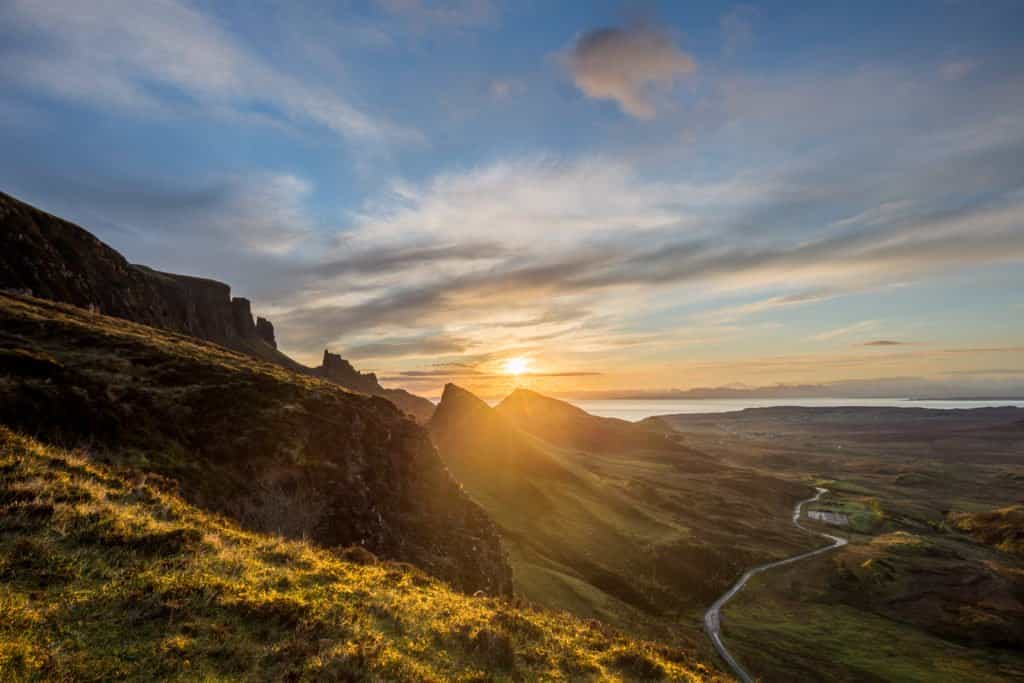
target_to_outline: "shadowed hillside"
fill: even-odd
[[[565,403],[520,390],[494,409],[464,389],[449,384],[430,424],[431,434],[449,468],[469,493],[498,523],[512,558],[517,590],[536,603],[597,617],[653,635],[700,643],[699,612],[749,564],[801,546],[806,541],[787,528],[788,508],[807,488],[726,467],[701,452],[680,446],[654,431],[622,421],[596,418]],[[598,447],[585,434],[592,428],[603,438]]]
[[[408,565],[382,563],[360,547],[333,553],[308,543],[244,531],[231,521],[194,507],[175,493],[169,481],[141,470],[126,471],[98,464],[86,454],[49,447],[0,427],[0,677],[5,681],[160,680],[333,681],[632,680],[729,681],[679,649],[629,639],[603,625],[519,607],[497,599],[468,597]]]
[[[385,557],[410,561],[466,590],[506,595],[511,589],[510,573],[496,533],[485,513],[459,492],[424,431],[383,399],[348,392],[333,384],[295,373],[201,341],[62,304],[0,294],[0,422],[56,442],[89,444],[98,458],[120,467],[142,469],[170,478],[190,502],[232,517],[250,529],[310,539],[327,546],[360,544]]]
[[[304,366],[277,350],[273,325],[263,318],[252,319],[250,300],[232,296],[229,285],[209,279],[165,273],[132,263],[83,228],[0,193],[0,290],[12,290],[203,339],[298,372],[317,375],[354,391],[385,397],[423,423],[430,418],[434,405],[428,400],[400,389],[383,389],[373,374],[360,374],[345,361],[325,351],[324,365],[315,369]]]

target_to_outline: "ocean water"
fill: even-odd
[[[888,399],[838,398],[738,399],[674,399],[652,400],[639,399],[619,400],[568,400],[574,405],[594,415],[637,421],[651,416],[668,414],[733,412],[749,408],[789,406],[810,407],[889,407],[943,409],[962,409],[1009,406],[1024,407],[1024,400],[918,400],[894,398]]]

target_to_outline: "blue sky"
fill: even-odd
[[[497,373],[508,356],[528,358],[536,388],[561,392],[915,377],[981,391],[1024,385],[1024,46],[1024,6],[1013,1],[880,3],[540,2],[381,0],[370,2],[9,1],[0,11],[0,189],[84,225],[138,263],[223,279],[275,321],[283,349],[310,363],[328,346],[398,383],[432,395],[447,378],[499,394],[511,380]]]

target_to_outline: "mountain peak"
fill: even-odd
[[[437,406],[431,421],[434,424],[448,423],[452,421],[493,415],[494,411],[487,403],[468,390],[452,383],[447,383],[444,388],[441,400]]]
[[[530,413],[540,410],[544,411],[549,418],[557,415],[563,419],[568,419],[572,417],[585,418],[592,417],[583,410],[567,402],[544,395],[529,389],[517,388],[512,392],[496,407],[499,412],[523,413]]]

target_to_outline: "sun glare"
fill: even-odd
[[[527,371],[530,362],[528,358],[520,357],[512,357],[505,360],[503,367],[504,373],[510,375],[520,375]]]

